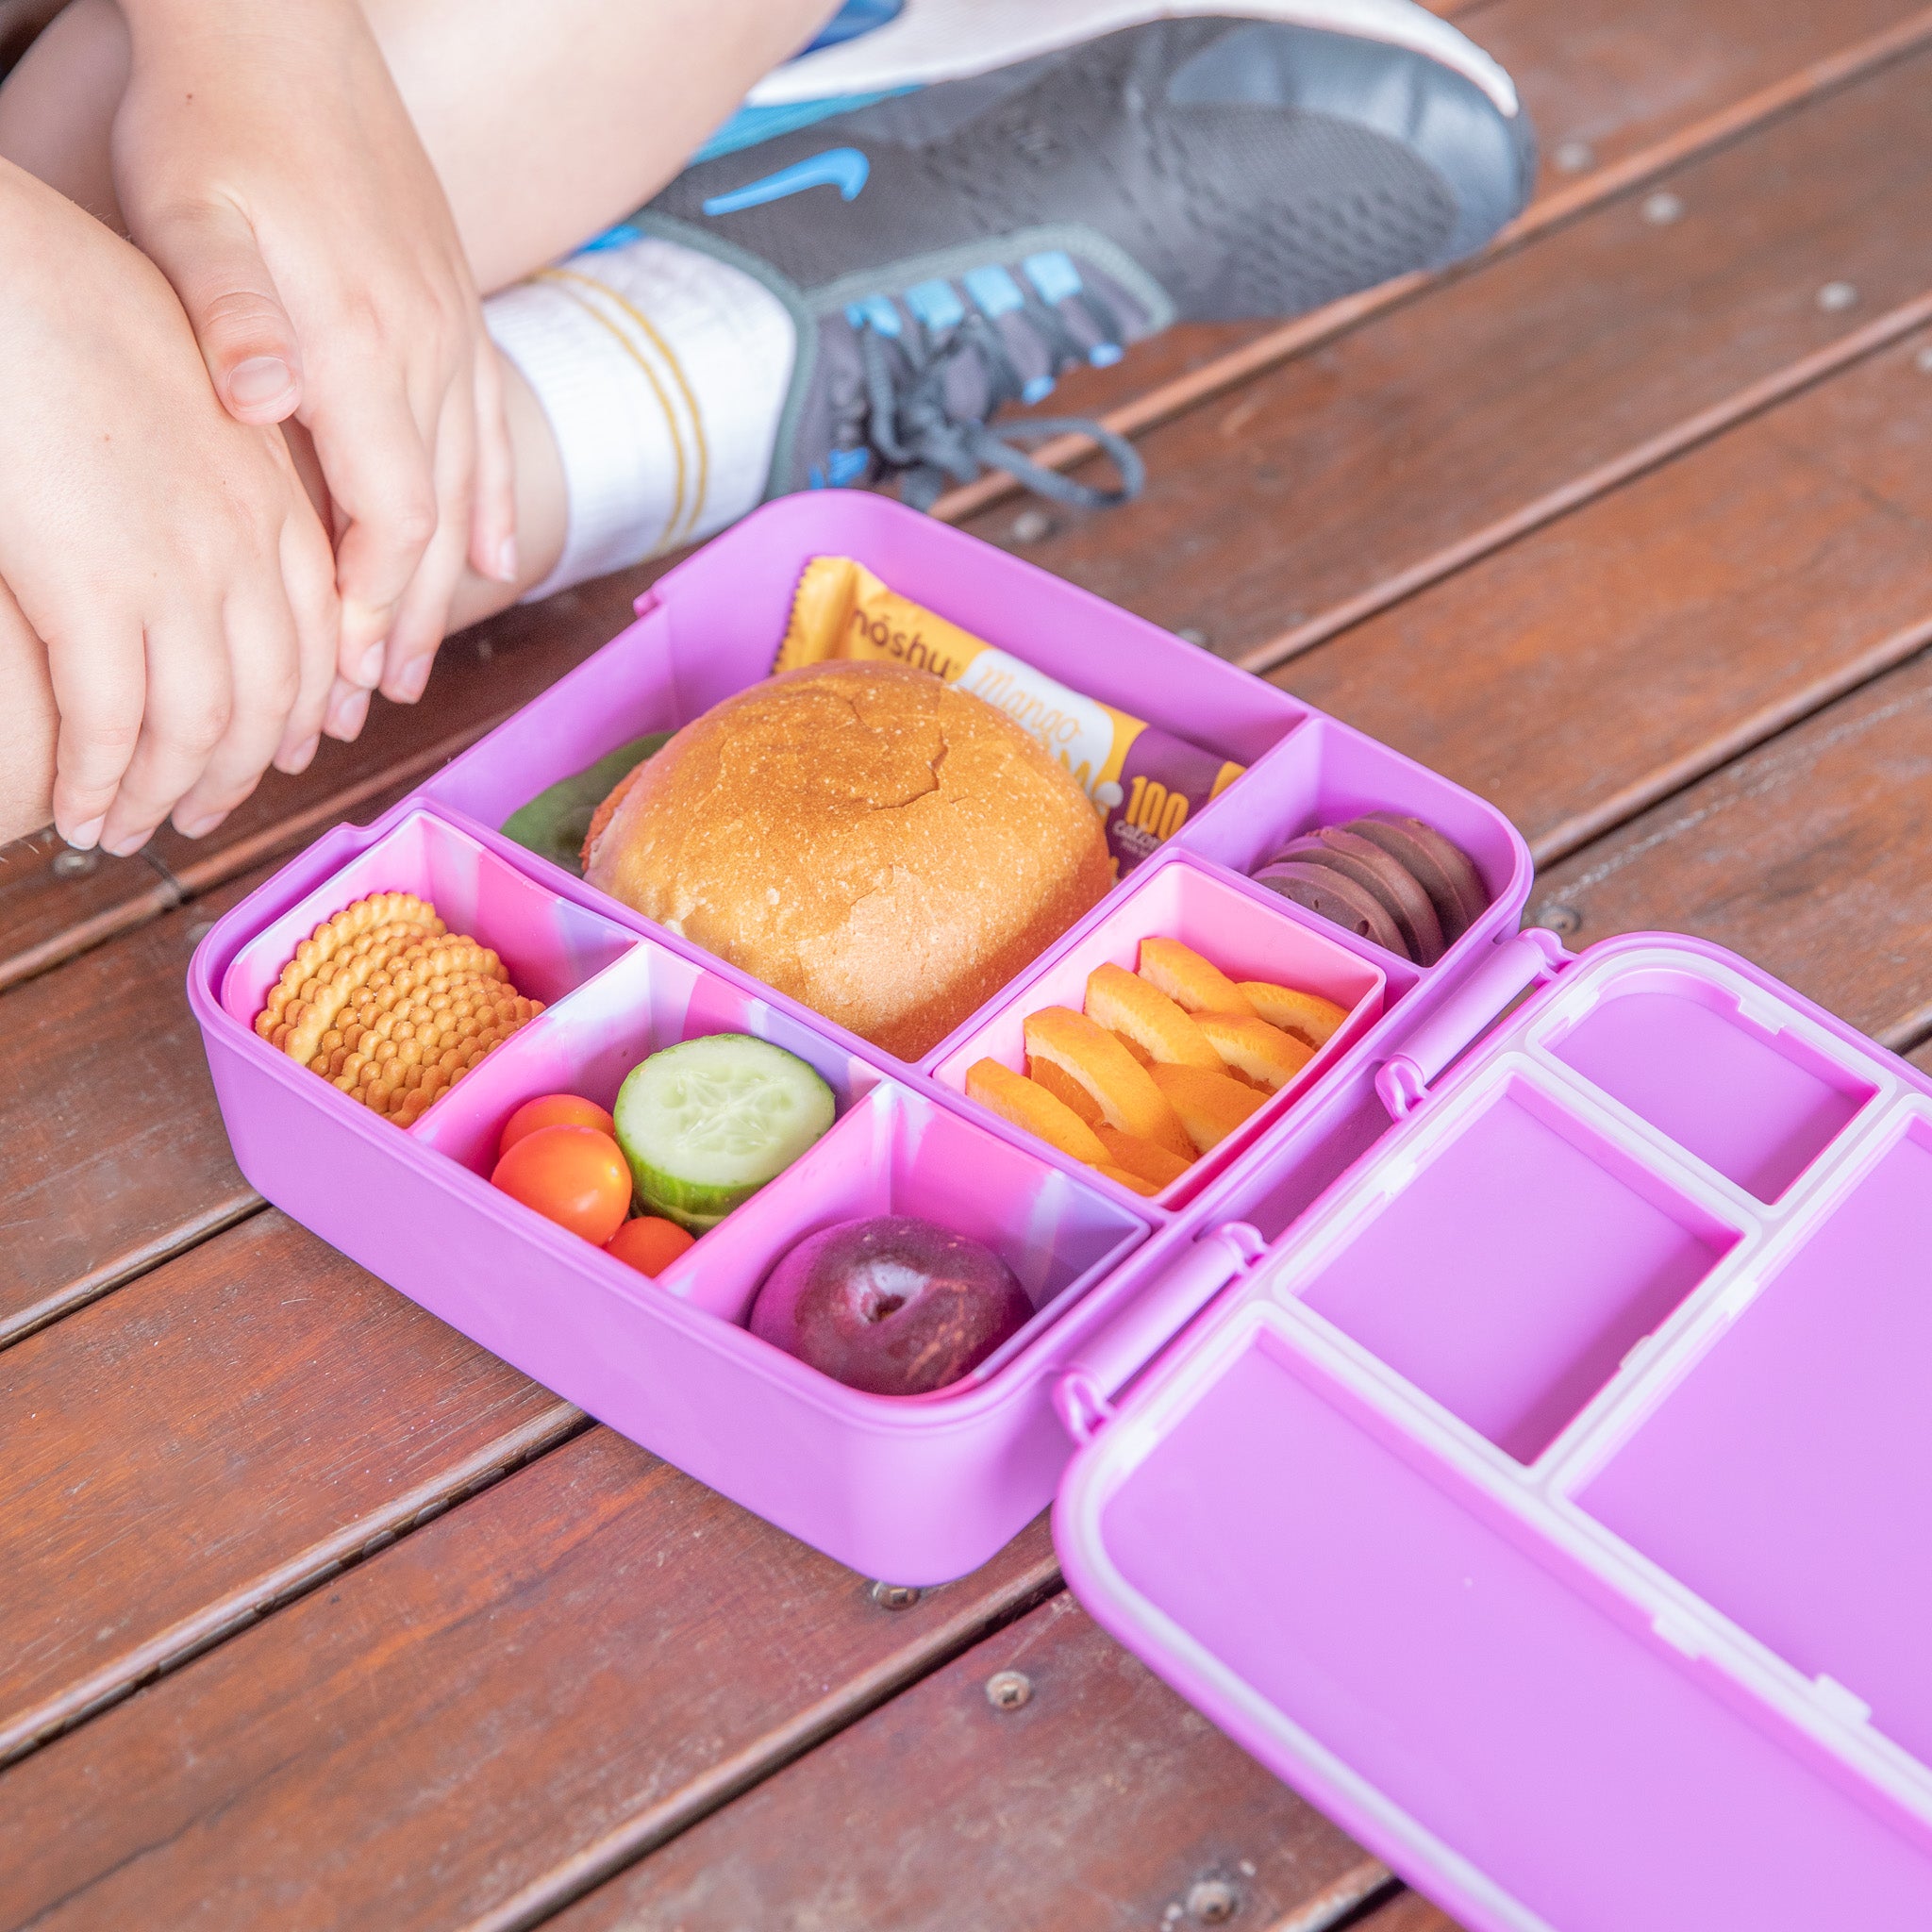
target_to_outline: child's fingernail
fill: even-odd
[[[387,645],[386,640],[379,640],[367,648],[357,667],[356,681],[366,690],[373,690],[380,680]]]
[[[391,681],[391,694],[397,703],[413,703],[421,696],[430,674],[432,658],[425,653],[400,669]]]
[[[320,734],[310,737],[299,744],[284,758],[277,761],[279,769],[287,775],[298,775],[308,768],[319,751]]]
[[[242,408],[253,408],[273,402],[286,391],[291,380],[290,367],[277,357],[255,357],[243,360],[232,369],[228,377],[229,395],[235,404]]]
[[[104,813],[76,827],[65,836],[65,841],[72,848],[82,851],[90,850],[98,843],[105,819]]]
[[[122,858],[132,856],[142,848],[152,835],[150,829],[143,829],[133,833],[125,834],[110,841],[103,841],[102,849],[113,857]]]
[[[369,691],[358,689],[351,689],[341,693],[330,707],[325,728],[330,735],[343,741],[352,741],[359,731],[366,718],[370,698]]]
[[[184,818],[177,814],[173,822],[175,830],[185,838],[195,839],[203,836],[220,824],[228,815],[225,810]]]
[[[518,575],[518,549],[514,535],[504,539],[498,549],[495,575],[498,581],[507,584],[514,584]]]

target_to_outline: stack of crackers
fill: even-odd
[[[407,1126],[481,1058],[542,1010],[542,1005],[517,992],[495,952],[462,935],[451,935],[431,904],[412,894],[390,891],[361,898],[318,926],[295,951],[255,1024],[257,1034],[377,1113]]]
[[[1084,1013],[1055,1006],[1032,1014],[1024,1024],[1028,1069],[1024,1076],[988,1058],[967,1072],[966,1093],[1002,1117],[1145,1197],[1160,1192],[1298,1074],[1346,1018],[1346,1009],[1318,995],[1266,982],[1233,982],[1213,964],[1179,941],[1152,936],[1140,943],[1137,973],[1108,962],[1094,969],[1087,982]]]

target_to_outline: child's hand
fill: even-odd
[[[131,31],[132,73],[112,132],[115,182],[130,235],[172,280],[197,335],[217,391],[238,421],[267,425],[293,414],[310,431],[335,508],[343,679],[408,702],[420,695],[467,555],[483,576],[516,578],[514,486],[497,369],[448,204],[356,0],[266,8],[258,0],[121,0]]]
[[[298,771],[312,757],[335,663],[339,623],[329,546],[277,431],[238,425],[218,404],[180,306],[155,267],[92,218],[20,170],[0,164],[0,577],[44,648],[60,720],[53,803],[57,826],[74,844],[133,852],[172,810],[184,834],[202,833],[246,797],[270,761]]]

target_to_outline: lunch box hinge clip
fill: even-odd
[[[1088,1443],[1117,1411],[1112,1397],[1168,1346],[1190,1322],[1231,1283],[1248,1273],[1267,1249],[1262,1236],[1246,1223],[1229,1223],[1198,1240],[1174,1267],[1141,1292],[1116,1321],[1088,1340],[1054,1387],[1056,1411],[1076,1443]]]
[[[1376,1092],[1392,1120],[1404,1120],[1426,1097],[1430,1083],[1500,1018],[1520,994],[1555,977],[1576,959],[1548,929],[1532,926],[1508,941],[1410,1037],[1401,1052],[1391,1056],[1379,1069],[1375,1081]]]

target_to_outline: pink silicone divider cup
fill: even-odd
[[[819,1143],[756,1196],[757,1213],[739,1210],[703,1239],[703,1267],[667,1273],[664,1285],[729,1323],[746,1324],[760,1285],[777,1260],[809,1235],[841,1222],[888,1215],[919,1217],[985,1244],[1008,1264],[1035,1307],[1035,1318],[971,1373],[971,1381],[983,1384],[1025,1349],[1052,1320],[1148,1236],[1148,1223],[1068,1175],[893,1081],[869,1091]],[[912,1400],[944,1405],[958,1388]]]
[[[1124,891],[1101,920],[1007,989],[998,1007],[932,1067],[934,1079],[963,1097],[971,1066],[985,1058],[1025,1073],[1024,1027],[1027,1017],[1050,1006],[1083,1010],[1088,976],[1104,962],[1135,971],[1143,938],[1177,939],[1236,980],[1265,980],[1320,995],[1345,1008],[1348,1017],[1302,1071],[1224,1141],[1198,1159],[1156,1198],[1161,1207],[1182,1207],[1278,1121],[1381,1015],[1386,974],[1266,894],[1251,893],[1208,874],[1182,851],[1158,855],[1131,874]]]
[[[1082,1605],[1201,1710],[1471,1926],[1636,1925],[1686,1932],[1720,1918],[1794,1931],[1845,1917],[1902,1927],[1932,1923],[1932,1715],[1921,1636],[1932,1584],[1924,1541],[1896,1533],[1921,1501],[1932,1426],[1921,1397],[1932,1330],[1922,1258],[1932,1225],[1932,1083],[1741,959],[1679,935],[1626,935],[1572,959],[1533,932],[1507,944],[1396,1053],[1419,1077],[1385,1143],[1262,1245],[1240,1243],[1218,1304],[1188,1329],[1145,1332],[1121,1427],[1100,1403],[1056,1506],[1056,1545]],[[1261,1162],[1215,1191],[1215,1213],[1276,1182]]]

